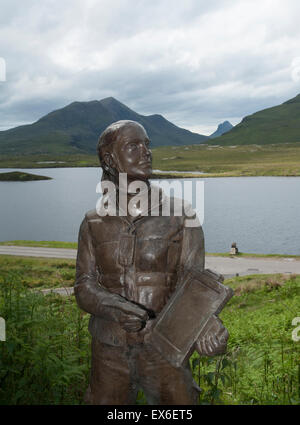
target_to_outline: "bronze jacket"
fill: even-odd
[[[188,227],[187,223],[189,219],[184,213],[180,216],[172,215],[175,198],[169,198],[162,194],[159,201],[160,207],[166,202],[170,202],[171,208],[171,216],[163,216],[160,211],[159,216],[141,216],[134,218],[118,216],[98,216],[96,209],[87,213],[80,227],[76,268],[75,294],[77,302],[80,308],[91,314],[89,329],[92,335],[104,343],[116,346],[122,346],[134,337],[138,343],[147,331],[147,327],[134,335],[128,333],[119,325],[116,313],[116,308],[122,308],[123,302],[133,302],[143,306],[157,315],[165,305],[176,287],[185,269],[196,265],[204,270],[204,239],[201,226],[195,227]]]

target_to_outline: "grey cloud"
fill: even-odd
[[[277,8],[268,9],[268,0],[246,2],[189,0],[176,5],[170,0],[148,2],[141,0],[133,4],[132,0],[94,0],[38,1],[30,0],[26,2],[4,1],[0,21],[0,55],[7,61],[7,83],[0,83],[0,127],[33,121],[52,110],[63,106],[75,100],[85,101],[113,96],[138,112],[146,114],[160,113],[176,124],[187,128],[210,127],[229,117],[234,117],[236,121],[257,110],[280,103],[300,92],[300,83],[293,81],[289,67],[293,59],[299,55],[300,29],[297,21],[298,3],[293,0],[287,0],[284,5],[276,0]]]

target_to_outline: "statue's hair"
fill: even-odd
[[[106,179],[110,180],[110,176],[114,175],[115,171],[111,167],[106,164],[104,160],[104,156],[106,152],[112,152],[113,145],[117,139],[119,133],[124,127],[129,126],[135,125],[140,126],[144,131],[144,127],[136,121],[128,120],[122,120],[115,122],[108,126],[101,134],[98,141],[97,147],[97,151],[99,159],[103,172],[102,180]]]

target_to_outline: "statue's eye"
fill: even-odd
[[[135,143],[131,143],[127,145],[128,149],[133,150],[137,148],[136,144]]]

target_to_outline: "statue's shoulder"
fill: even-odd
[[[95,219],[99,219],[99,215],[97,213],[96,209],[91,209],[93,210],[89,210],[85,215],[85,219],[88,221],[95,220]]]

